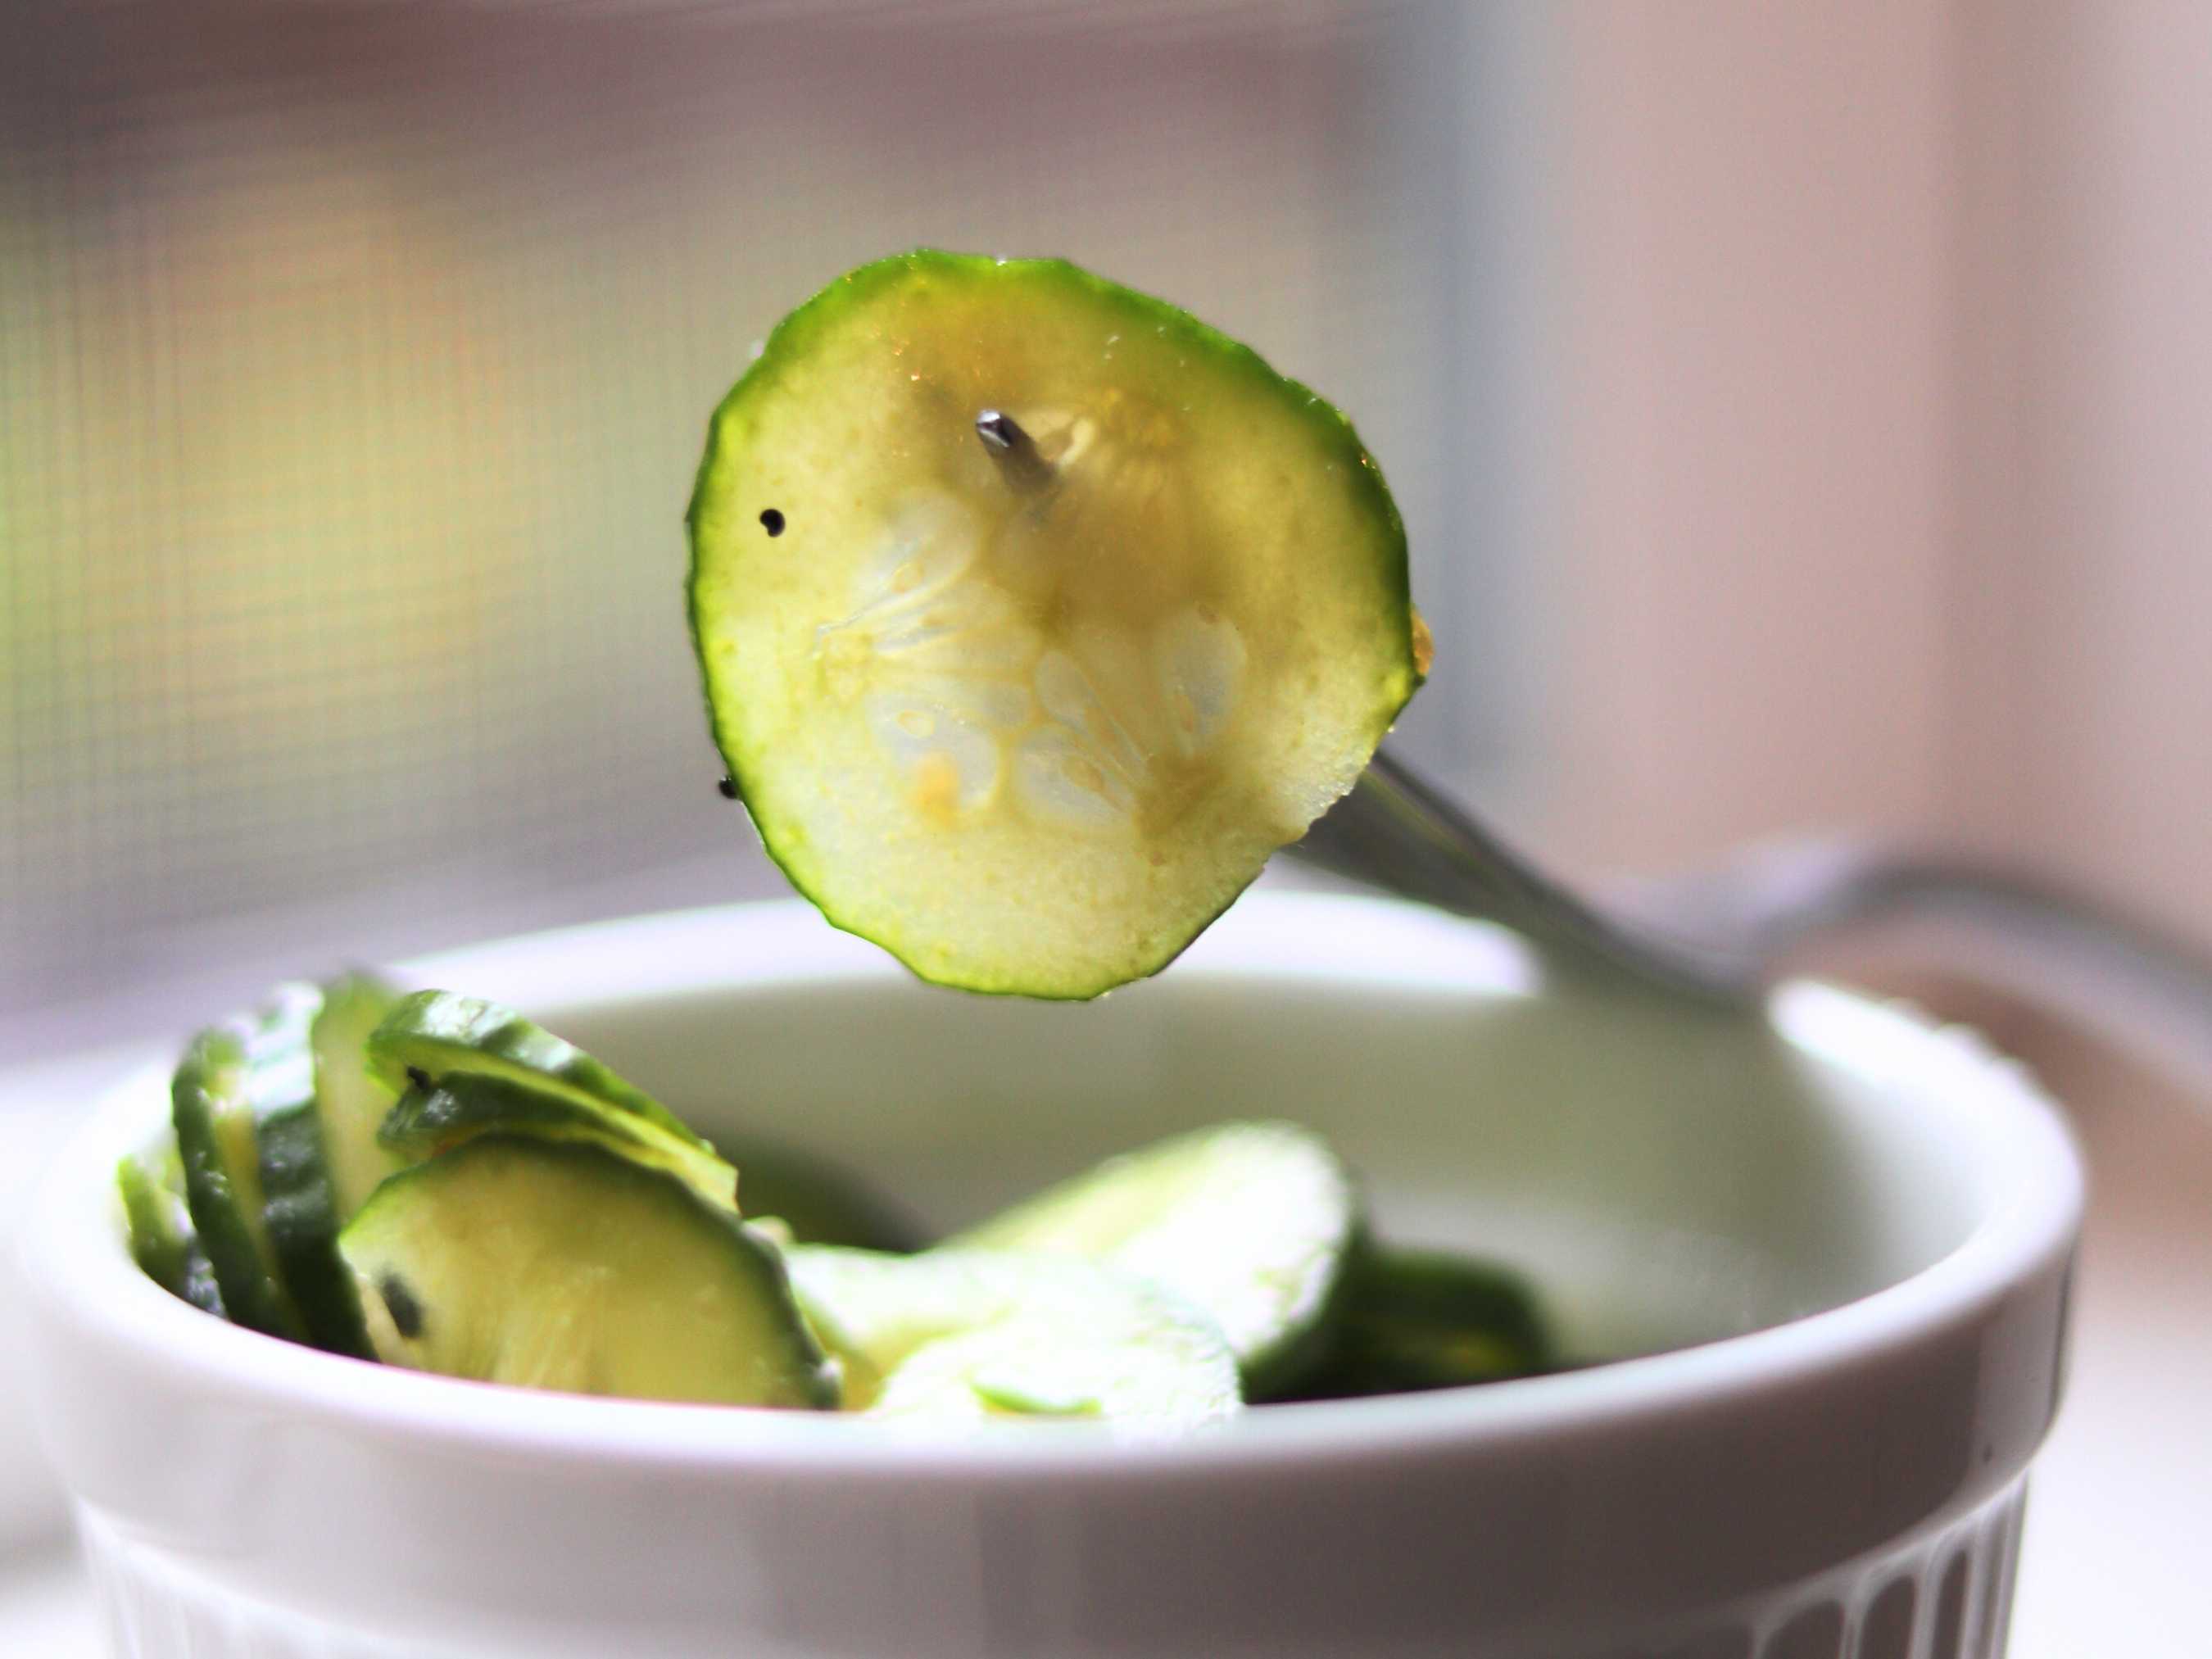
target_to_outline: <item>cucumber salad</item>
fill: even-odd
[[[1055,260],[1006,260],[918,252],[852,271],[784,319],[716,413],[690,507],[690,622],[725,781],[778,865],[833,924],[875,941],[927,981],[971,992],[1084,1000],[1162,969],[1353,782],[1428,667],[1429,638],[1409,600],[1404,534],[1379,471],[1340,413],[1238,344],[1171,307]],[[1174,1429],[1216,1422],[1252,1405],[1461,1386],[1546,1370],[1555,1359],[1536,1300],[1510,1272],[1374,1236],[1353,1174],[1314,1133],[1287,1121],[1227,1121],[1130,1151],[950,1237],[932,1238],[849,1174],[782,1147],[713,1144],[617,1072],[507,1006],[357,974],[280,988],[260,1010],[200,1032],[173,1071],[171,1139],[118,1171],[131,1249],[147,1275],[198,1309],[275,1338],[452,1377],[605,1395],[927,1419],[1063,1418]]]
[[[1552,1365],[1552,1348],[1531,1291],[1512,1273],[1447,1254],[1391,1248],[1366,1227],[1354,1176],[1318,1136],[1286,1121],[1223,1121],[1129,1152],[952,1236],[933,1240],[854,1177],[777,1148],[718,1150],[617,1073],[510,1008],[441,990],[399,991],[359,975],[280,988],[262,1009],[199,1034],[172,1079],[173,1144],[124,1163],[118,1174],[132,1253],[148,1275],[194,1306],[258,1331],[349,1356],[479,1381],[629,1397],[944,1419],[1075,1418],[1173,1428],[1221,1419],[1251,1404],[1431,1389],[1528,1375]]]

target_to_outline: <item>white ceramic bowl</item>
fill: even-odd
[[[1502,1255],[1543,1281],[1571,1347],[1594,1355],[1666,1351],[1552,1377],[1444,1394],[1268,1409],[1185,1443],[1130,1443],[1070,1425],[894,1433],[862,1421],[528,1394],[385,1370],[288,1346],[204,1318],[138,1276],[122,1246],[110,1171],[165,1121],[158,1078],[120,1089],[41,1183],[25,1231],[34,1387],[46,1442],[70,1490],[118,1653],[149,1656],[1022,1656],[1566,1659],[1983,1659],[2001,1650],[2027,1468],[2056,1407],[2081,1182],[2059,1119],[2016,1071],[1964,1036],[1838,990],[1799,984],[1777,994],[1771,1030],[1547,988],[1508,938],[1379,901],[1254,896],[1160,980],[1077,1008],[933,993],[793,905],[681,915],[515,940],[416,965],[421,978],[520,1003],[699,1120],[785,1133],[845,1160],[946,1224],[1158,1131],[1232,1115],[1280,1114],[1318,1125],[1367,1173],[1382,1231]]]

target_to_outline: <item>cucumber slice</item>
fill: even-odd
[[[1284,1122],[1231,1122],[1192,1131],[1121,1156],[1009,1209],[949,1241],[949,1247],[1072,1255],[1102,1261],[1159,1282],[1208,1314],[1224,1332],[1243,1370],[1246,1398],[1259,1401],[1286,1392],[1326,1352],[1334,1303],[1360,1228],[1360,1210],[1351,1175],[1322,1139],[1301,1127]]]
[[[943,1249],[910,1257],[821,1246],[799,1246],[787,1256],[799,1303],[816,1332],[843,1367],[848,1406],[875,1415],[959,1419],[994,1416],[1081,1417],[1164,1426],[1187,1426],[1225,1417],[1240,1409],[1236,1362],[1219,1331],[1205,1315],[1155,1284],[1089,1262]]]
[[[855,270],[785,319],[717,412],[691,503],[690,617],[717,746],[770,854],[834,924],[876,941],[928,981],[980,991],[1084,999],[1163,967],[1354,781],[1425,671],[1426,640],[1409,603],[1404,532],[1379,472],[1342,415],[1246,349],[1173,307],[1065,264],[917,252]]]
[[[252,1109],[245,1095],[248,1063],[246,1035],[236,1028],[214,1028],[198,1034],[189,1045],[172,1081],[172,1115],[185,1176],[189,1216],[209,1260],[228,1316],[237,1324],[295,1340],[304,1340],[305,1326],[296,1305],[279,1279],[263,1216],[263,1198]]]
[[[827,1408],[837,1404],[836,1376],[799,1317],[779,1255],[725,1209],[700,1200],[684,1182],[592,1144],[488,1133],[386,1180],[342,1233],[339,1249],[358,1288],[375,1357],[392,1364],[459,1377],[591,1394],[757,1406]]]
[[[283,1282],[302,1316],[308,1341],[327,1351],[363,1357],[368,1352],[360,1304],[335,1248],[341,1219],[325,1152],[310,1038],[313,1018],[322,1004],[319,992],[310,986],[286,987],[257,1041],[265,1053],[253,1070],[267,1085],[255,1111],[265,1231]]]
[[[173,1116],[190,1212],[231,1320],[261,1331],[343,1352],[364,1353],[365,1340],[351,1285],[335,1257],[336,1212],[317,1111],[309,1030],[321,997],[311,987],[289,986],[280,989],[258,1021],[240,1020],[204,1031],[193,1040],[172,1080]]]
[[[558,1140],[589,1142],[681,1179],[705,1200],[736,1213],[738,1171],[696,1139],[670,1133],[655,1119],[495,1074],[455,1071],[429,1087],[410,1086],[395,1104],[380,1133],[383,1142],[410,1161],[419,1161],[486,1132],[530,1134]]]
[[[620,1112],[650,1124],[665,1134],[711,1153],[713,1147],[665,1108],[588,1054],[503,1005],[439,990],[424,990],[404,998],[373,1030],[367,1043],[371,1071],[397,1091],[413,1084],[433,1085],[456,1074],[490,1076],[554,1096],[589,1112]]]
[[[182,1295],[190,1242],[197,1239],[180,1191],[173,1192],[137,1157],[126,1157],[119,1162],[116,1173],[118,1190],[126,1219],[129,1249],[142,1271],[173,1294]]]
[[[1344,1398],[1470,1385],[1541,1373],[1558,1365],[1557,1351],[1530,1285],[1510,1270],[1444,1251],[1372,1247],[1358,1252],[1349,1271],[1335,1340],[1327,1361],[1304,1382],[1300,1398]]]
[[[399,992],[371,975],[355,972],[326,983],[310,1029],[318,1107],[337,1216],[341,1224],[356,1213],[378,1184],[407,1161],[380,1141],[377,1133],[395,1103],[397,1091],[370,1071],[365,1048],[368,1036],[399,1000]]]
[[[131,1254],[144,1273],[174,1296],[218,1316],[225,1314],[210,1261],[199,1243],[184,1195],[182,1164],[173,1147],[155,1164],[134,1156],[121,1160],[117,1171],[118,1189],[125,1214]]]

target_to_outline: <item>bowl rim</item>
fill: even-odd
[[[1206,1432],[1161,1438],[1077,1425],[890,1425],[824,1413],[775,1413],[532,1391],[424,1375],[321,1352],[208,1318],[145,1279],[124,1247],[112,1176],[118,1158],[145,1143],[166,1107],[167,1061],[151,1062],[116,1083],[36,1182],[15,1243],[34,1315],[51,1328],[156,1363],[168,1379],[375,1440],[573,1464],[702,1472],[827,1472],[906,1480],[938,1475],[989,1482],[1081,1477],[1113,1481],[1317,1462],[1583,1431],[1813,1384],[1834,1370],[1905,1352],[1977,1324],[2023,1283],[2065,1267],[2085,1204],[2082,1164],[2063,1114],[2021,1066],[1960,1026],[1941,1026],[1905,1006],[1824,983],[1799,980],[1773,990],[1767,1008],[1783,1040],[1832,1066],[1890,1080],[1903,1076],[1975,1139],[1989,1207],[1964,1240],[1915,1274],[1843,1305],[1739,1335],[1565,1373],[1434,1393],[1269,1407]],[[515,936],[398,964],[397,971],[428,983],[495,962],[542,1002],[618,1006],[684,992],[908,976],[872,949],[832,930],[801,901],[775,901],[651,915]],[[1185,978],[1384,983],[1494,995],[1532,994],[1541,975],[1528,949],[1504,932],[1378,896],[1273,892],[1249,896],[1173,969]],[[704,969],[696,945],[740,926],[748,949]]]

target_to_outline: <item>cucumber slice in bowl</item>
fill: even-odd
[[[190,1213],[230,1319],[252,1328],[343,1353],[366,1353],[360,1309],[336,1255],[337,1214],[318,1113],[310,1031],[322,998],[311,986],[282,987],[259,1018],[210,1029],[193,1039],[172,1080],[172,1113]]]
[[[245,1087],[248,1061],[246,1034],[234,1028],[202,1031],[190,1044],[172,1080],[173,1121],[183,1166],[190,1218],[209,1260],[228,1316],[236,1323],[292,1340],[304,1340],[306,1326],[296,1305],[281,1281],[265,1224],[253,1111]]]
[[[739,1173],[696,1138],[671,1134],[656,1119],[589,1102],[573,1093],[538,1087],[501,1074],[453,1071],[428,1086],[410,1085],[394,1106],[380,1133],[383,1143],[411,1162],[431,1157],[485,1133],[501,1133],[592,1144],[684,1181],[701,1198],[735,1214]]]
[[[371,975],[353,972],[325,983],[310,1030],[318,1107],[336,1211],[340,1223],[354,1215],[381,1181],[404,1165],[406,1159],[379,1141],[379,1131],[396,1101],[398,1091],[370,1071],[366,1049],[368,1037],[400,999],[400,993]]]
[[[1056,260],[1003,260],[924,252],[880,261],[844,276],[785,320],[717,412],[691,505],[690,615],[716,742],[769,852],[833,923],[879,943],[926,979],[971,990],[1083,999],[1163,967],[1354,781],[1425,670],[1426,639],[1409,605],[1404,532],[1377,470],[1338,411],[1187,313]]]
[[[158,1161],[128,1156],[119,1163],[117,1172],[118,1192],[125,1211],[131,1253],[143,1272],[173,1295],[207,1312],[223,1317],[224,1310],[211,1266],[193,1225],[185,1198],[181,1163],[173,1146]]]
[[[484,1128],[502,1127],[623,1144],[659,1167],[678,1171],[708,1199],[735,1211],[737,1175],[707,1141],[665,1107],[593,1057],[503,1005],[440,990],[426,990],[400,1000],[368,1036],[370,1069],[390,1086],[410,1091],[379,1136],[386,1146],[421,1154]]]
[[[1246,1398],[1259,1401],[1288,1393],[1327,1352],[1340,1286],[1362,1228],[1360,1207],[1351,1174],[1322,1138],[1296,1124],[1261,1121],[1227,1123],[1196,1129],[1109,1160],[958,1235],[943,1248],[1042,1253],[1098,1261],[1158,1282],[1208,1314],[1222,1329],[1243,1370]]]
[[[847,1406],[877,1416],[958,1420],[994,1417],[1079,1418],[1164,1429],[1187,1428],[1224,1418],[1241,1409],[1236,1362],[1218,1329],[1203,1313],[1156,1284],[1085,1261],[978,1251],[937,1250],[910,1257],[824,1246],[799,1246],[786,1253],[794,1289],[810,1323],[843,1368]]]
[[[591,1143],[487,1133],[386,1180],[342,1233],[339,1249],[358,1290],[376,1358],[455,1377],[599,1395],[765,1407],[829,1408],[838,1403],[836,1377],[797,1312],[778,1254],[724,1208],[702,1201],[682,1182]]]
[[[648,1121],[666,1133],[703,1148],[709,1145],[665,1108],[599,1060],[504,1005],[441,990],[423,990],[400,1000],[368,1036],[368,1050],[371,1069],[395,1091],[417,1081],[436,1082],[453,1073],[487,1075],[562,1097],[588,1109],[619,1111]]]

